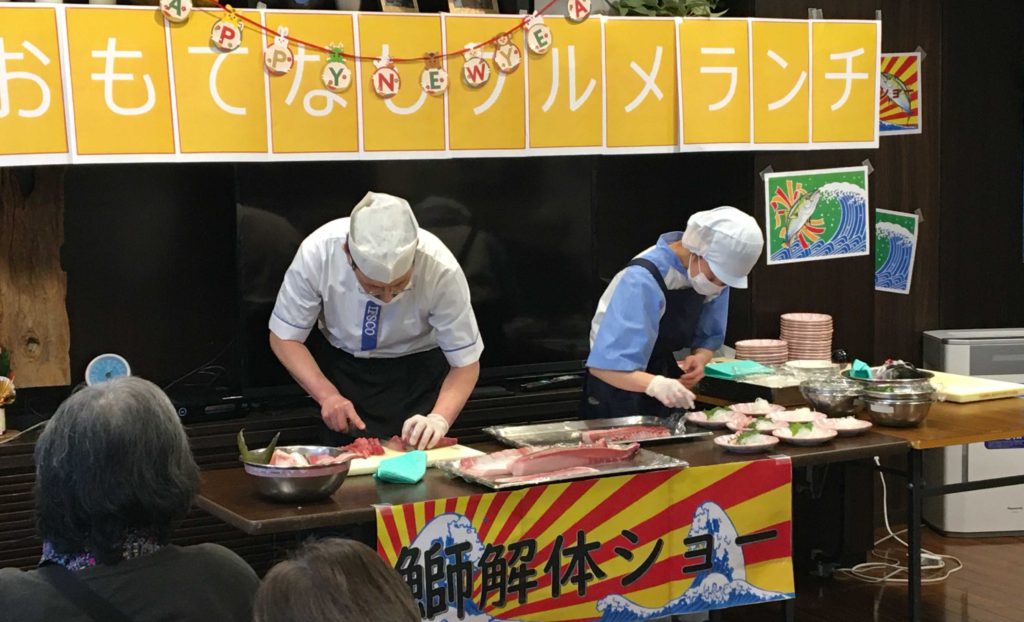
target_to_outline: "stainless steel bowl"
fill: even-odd
[[[865,396],[861,398],[866,407],[866,412],[873,423],[883,426],[898,427],[910,427],[918,425],[925,419],[934,401],[933,399],[921,399],[917,400],[905,399],[894,399],[878,398]]]
[[[283,502],[307,502],[327,498],[340,488],[350,470],[350,462],[306,467],[279,467],[253,463],[242,460],[244,467],[258,493],[271,500]],[[323,455],[337,456],[343,453],[339,448],[323,446],[285,446],[278,449],[291,452],[298,452],[306,456]]]
[[[816,411],[825,413],[831,417],[855,416],[864,410],[864,405],[859,399],[863,392],[861,388],[855,384],[830,381],[806,380],[800,384],[800,392],[807,401]]]

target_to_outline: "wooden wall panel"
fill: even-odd
[[[11,364],[19,388],[62,385],[69,384],[69,326],[66,308],[66,276],[61,267],[60,250],[64,237],[63,167],[41,167],[36,169],[0,170],[0,299],[0,346],[11,351]]]
[[[942,13],[947,26],[944,38],[941,106],[943,111],[941,175],[942,181],[939,269],[940,273],[940,328],[1024,327],[1024,260],[1022,212],[1024,208],[1024,20],[1024,3],[1014,0],[987,2],[983,11],[963,11],[962,5],[946,1]]]

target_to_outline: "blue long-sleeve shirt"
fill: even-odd
[[[620,371],[633,371],[646,369],[658,335],[658,328],[666,308],[666,299],[658,284],[646,270],[637,268],[621,270],[609,284],[601,298],[591,326],[591,351],[586,364],[590,368]],[[696,321],[691,347],[717,350],[724,342],[727,320],[729,288],[725,288],[719,295],[706,301]],[[691,288],[686,268],[668,245],[682,238],[682,232],[670,232],[662,235],[654,246],[636,256],[654,262],[661,274],[669,290]]]

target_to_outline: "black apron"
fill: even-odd
[[[324,444],[337,445],[347,444],[355,437],[375,437],[385,439],[399,434],[406,419],[416,414],[429,414],[435,405],[442,383],[450,368],[445,356],[439,348],[395,358],[358,358],[329,344],[327,340],[314,351],[314,356],[324,374],[337,388],[342,395],[353,403],[356,412],[366,425],[365,431],[350,427],[349,433],[339,433],[325,427],[321,437]]]
[[[694,330],[706,299],[691,288],[669,291],[657,266],[649,260],[637,257],[627,264],[627,269],[634,266],[647,270],[656,281],[666,300],[666,308],[659,324],[658,335],[645,372],[672,378],[679,378],[682,374],[674,355],[676,351],[692,346]],[[584,395],[581,414],[584,419],[608,418],[641,415],[667,417],[674,411],[644,393],[621,390],[610,385],[588,372],[584,386]]]

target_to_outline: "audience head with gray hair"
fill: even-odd
[[[35,446],[37,527],[45,543],[44,555],[62,559],[85,557],[91,565],[116,563],[166,544],[175,525],[186,515],[198,490],[198,468],[193,459],[184,430],[168,397],[154,383],[132,376],[89,386],[73,394],[59,407]]]

